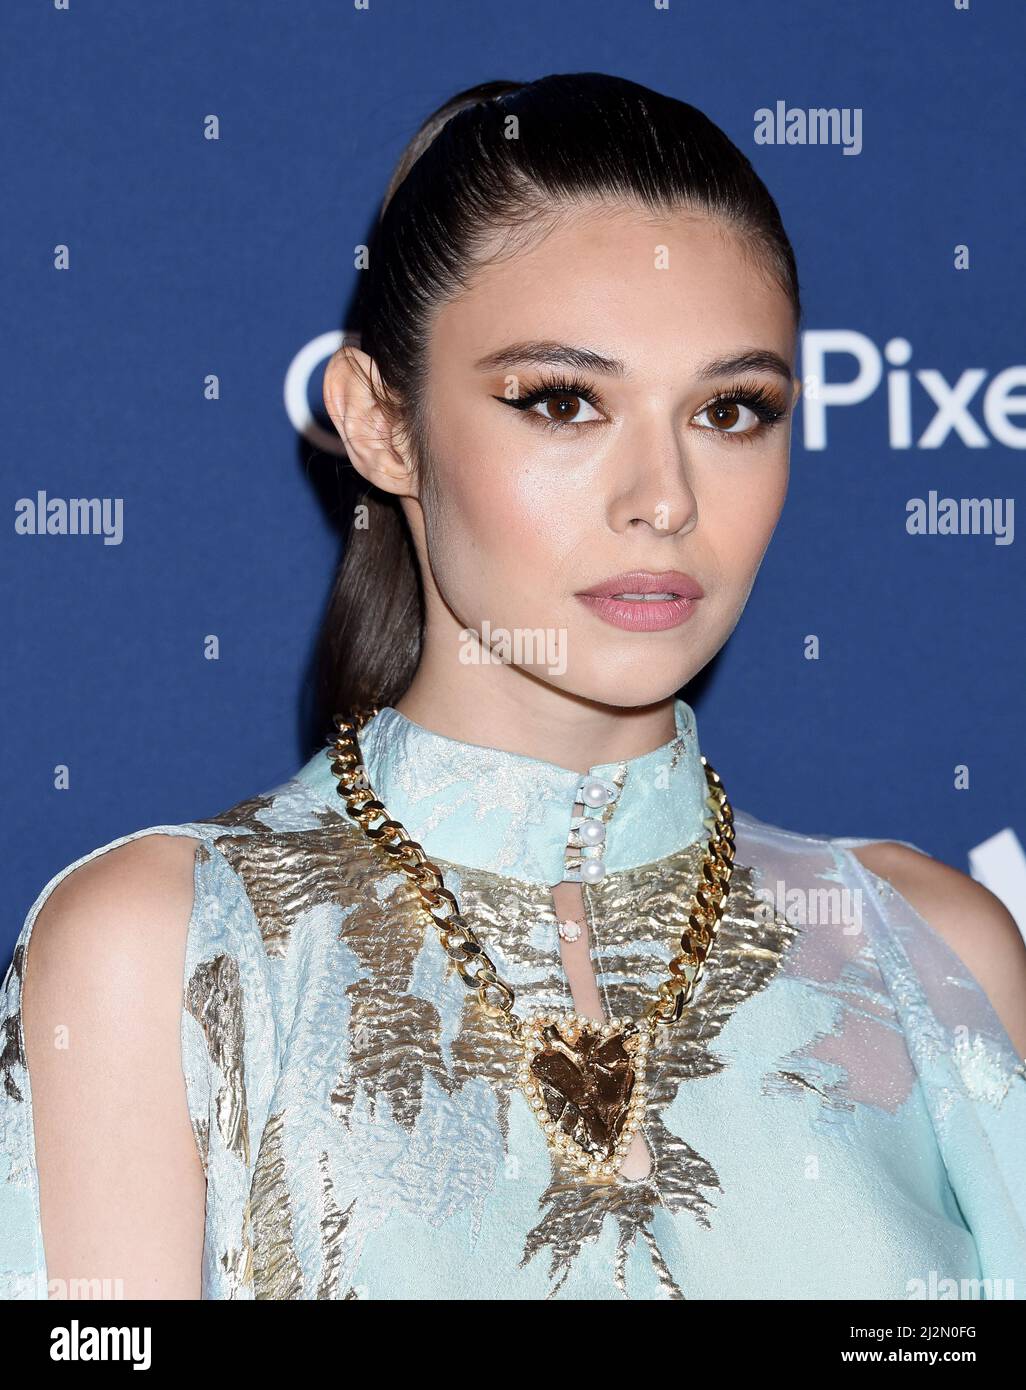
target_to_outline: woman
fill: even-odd
[[[324,637],[325,711],[353,712],[289,782],[201,822],[136,830],[70,865],[44,887],[23,928],[7,985],[1,1259],[8,1298],[68,1292],[213,1299],[1008,1296],[1009,1280],[1026,1291],[1026,1023],[1026,951],[1009,914],[987,890],[909,846],[793,834],[737,811],[700,751],[692,709],[673,695],[712,659],[737,623],[785,500],[800,302],[793,254],[773,202],[744,156],[696,109],[618,78],[582,73],[475,87],[428,119],[392,177],[360,288],[361,348],[343,347],[325,372],[325,402],[368,492],[357,511]]]

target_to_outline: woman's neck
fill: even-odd
[[[591,701],[562,690],[509,665],[461,666],[455,673],[448,662],[440,671],[422,662],[412,683],[394,707],[415,724],[461,742],[499,749],[571,769],[582,769],[596,764],[633,759],[661,746],[675,736],[674,695],[642,707],[611,706]]]

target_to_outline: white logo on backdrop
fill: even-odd
[[[1015,831],[1010,828],[1006,828],[969,850],[968,856],[971,876],[1000,898],[1016,921],[1022,935],[1026,938],[1026,855]]]
[[[359,335],[337,331],[322,334],[300,349],[289,365],[284,381],[284,404],[289,420],[298,433],[322,450],[341,456],[344,452],[341,440],[335,430],[322,427],[312,413],[309,402],[310,382],[316,370],[324,364],[346,340],[358,346]]]

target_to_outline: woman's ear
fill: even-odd
[[[416,497],[415,472],[409,447],[398,440],[398,432],[380,403],[384,390],[376,365],[371,356],[347,343],[336,351],[325,368],[323,389],[324,403],[346,449],[347,456],[360,475],[380,490],[402,496]]]

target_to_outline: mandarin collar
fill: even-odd
[[[606,875],[665,857],[705,836],[707,786],[692,708],[678,697],[674,703],[676,735],[660,747],[624,761],[596,764],[580,773],[528,756],[457,740],[420,726],[391,706],[382,707],[359,731],[359,743],[373,793],[431,857],[547,886],[563,880],[597,883]],[[317,752],[297,775],[344,817],[347,813],[331,768],[331,746]]]

